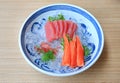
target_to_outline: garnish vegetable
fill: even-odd
[[[86,46],[83,45],[83,47],[85,51],[84,50],[84,55],[87,56],[90,54],[91,50],[91,49]]]
[[[38,53],[40,54],[41,52],[41,60],[45,62],[52,60],[56,59],[55,58],[55,54],[57,53],[57,49],[53,48],[51,48],[51,47],[48,43],[44,42],[43,42],[39,45],[41,46],[36,46],[35,48]]]
[[[49,21],[61,20],[65,20],[64,16],[61,14],[56,15],[58,16],[52,16],[54,17],[50,16],[48,18]]]

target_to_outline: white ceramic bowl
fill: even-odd
[[[92,66],[98,59],[100,56],[103,49],[104,43],[104,37],[102,29],[100,25],[94,16],[84,9],[80,7],[74,5],[68,4],[51,4],[53,5],[46,6],[39,9],[34,12],[26,19],[21,28],[19,36],[19,43],[20,49],[26,61],[34,68],[39,71],[48,75],[55,76],[69,76],[77,74],[82,72],[86,70]],[[91,48],[91,53],[87,56],[83,57],[85,58],[85,66],[81,67],[78,67],[74,69],[67,67],[62,67],[60,64],[61,58],[57,58],[56,61],[55,61],[51,63],[45,63],[41,61],[40,57],[41,56],[37,54],[34,49],[34,46],[40,42],[40,41],[45,39],[45,35],[44,26],[49,16],[54,16],[58,14],[63,14],[67,20],[71,20],[77,23],[78,27],[79,27],[76,33],[79,35],[82,41],[82,43],[86,45],[90,48]]]

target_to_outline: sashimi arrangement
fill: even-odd
[[[49,42],[53,42],[51,41],[58,39],[63,38],[63,35],[66,34],[70,36],[72,38],[77,28],[77,25],[71,21],[65,20],[57,20],[55,21],[51,21],[53,22],[49,21],[47,22],[45,26],[46,36],[46,37]]]
[[[84,60],[84,56],[88,56],[89,55],[91,50],[86,46],[83,45],[81,41],[79,36],[76,33],[76,31],[78,27],[76,23],[70,20],[65,20],[64,16],[62,14],[58,14],[58,15],[53,17],[51,16],[48,17],[48,21],[46,22],[44,27],[45,31],[46,39],[48,41],[41,42],[39,46],[36,46],[34,47],[38,54],[40,54],[41,58],[42,61],[45,62],[53,61],[55,60],[59,49],[62,49],[63,50],[63,54],[61,60],[62,58],[61,62],[61,66],[67,66],[71,68],[82,67],[83,67],[85,63]],[[55,40],[56,42],[56,40],[60,42],[60,46],[56,47],[52,47],[51,45]]]

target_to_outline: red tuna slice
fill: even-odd
[[[69,24],[67,34],[72,38],[73,37],[72,34],[73,30],[72,32],[74,24],[72,21],[68,21],[68,26]]]
[[[55,38],[55,28],[54,30],[52,22],[49,22],[49,21],[45,24],[45,28],[46,36],[47,41],[52,42]]]
[[[66,34],[68,30],[68,22],[67,21],[63,21],[64,23],[64,30],[63,35],[67,35]]]
[[[53,22],[48,21],[45,26],[46,36],[46,38],[48,42],[53,42],[51,41],[55,40],[59,38],[60,38],[64,37],[62,36],[68,34],[72,39],[77,28],[77,24],[73,23],[75,22],[70,21],[66,20],[68,21],[64,20],[58,20],[56,21],[51,21]]]
[[[63,37],[63,33],[64,29],[63,26],[64,28],[64,21],[62,20],[58,20],[58,23],[60,27],[59,36],[59,38]]]
[[[57,36],[59,36],[60,26],[58,22],[59,21],[53,21],[53,24],[55,28],[56,32],[55,36],[56,34],[56,39],[60,38]]]
[[[55,33],[53,39],[58,39],[57,31],[56,28],[57,30],[55,23],[53,22],[51,22],[53,29]]]
[[[71,35],[73,37],[75,33],[75,32],[77,29],[77,24],[74,23]]]

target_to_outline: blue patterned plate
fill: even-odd
[[[24,57],[29,64],[37,70],[46,74],[54,76],[69,76],[74,75],[80,73],[84,71],[93,65],[98,59],[102,51],[104,43],[104,39],[103,32],[100,25],[93,15],[92,15],[87,11],[86,10],[81,8],[74,5],[66,4],[53,4],[39,9],[34,12],[27,18],[22,27],[20,31],[19,39],[19,43],[20,49]],[[71,20],[78,24],[78,28],[76,32],[76,33],[80,38],[82,42],[83,45],[85,45],[91,49],[90,53],[89,55],[84,57],[85,62],[85,66],[81,67],[72,68],[68,67],[61,66],[61,59],[63,54],[63,50],[59,50],[59,53],[54,61],[46,62],[41,61],[41,56],[35,51],[34,47],[44,41],[46,41],[46,37],[44,27],[45,24],[48,19],[49,16],[55,16],[59,14],[63,14],[66,20]],[[59,41],[54,41],[53,44],[54,47],[59,45],[60,44]]]

